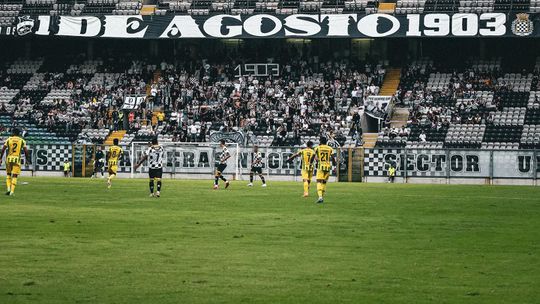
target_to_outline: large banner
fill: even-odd
[[[365,149],[364,172],[365,176],[381,177],[388,176],[388,170],[390,163],[396,166],[396,176],[405,177],[462,177],[523,178],[535,178],[540,172],[540,153],[536,154],[531,151],[500,151],[478,150],[454,150],[432,149],[376,149]]]
[[[282,15],[269,14],[231,15],[224,14],[203,16],[179,15],[150,16],[132,15],[74,16],[21,16],[15,24],[8,26],[0,26],[0,35],[25,36],[29,35],[85,37],[170,39],[191,38],[317,38],[335,37],[339,38],[420,37],[535,37],[540,35],[537,29],[539,20],[538,14],[519,13],[511,15],[500,13],[485,13],[481,14],[467,13],[446,14],[442,13],[396,15],[375,13],[367,15],[363,14],[304,14]]]
[[[387,177],[389,164],[393,164],[397,168],[396,175],[402,177],[455,178],[499,178],[532,179],[540,177],[540,151],[509,151],[422,149],[383,149],[376,148],[364,150],[364,177]],[[165,172],[183,174],[207,174],[211,176],[220,156],[220,149],[216,146],[165,146]],[[69,145],[31,145],[29,149],[33,158],[33,166],[24,165],[22,170],[49,171],[62,172],[63,162],[72,160],[73,146]],[[269,175],[300,176],[300,164],[298,159],[290,164],[286,159],[298,149],[289,147],[260,148],[263,158],[263,173]],[[230,145],[229,150],[233,156],[228,160],[227,174],[238,173],[244,175],[249,174],[253,157],[252,148],[242,147],[236,148]],[[135,150],[130,146],[124,147],[124,155],[119,164],[119,172],[130,173],[132,167],[131,160],[138,161],[147,145],[134,145]],[[356,161],[347,159],[347,153],[343,153],[339,158],[346,169],[346,161]],[[138,172],[148,172],[144,164]],[[73,158],[80,159],[76,152]],[[0,169],[5,169],[5,164],[1,164]]]
[[[127,96],[124,98],[124,102],[122,108],[124,110],[133,110],[138,109],[139,106],[145,101],[146,97],[147,96]]]
[[[72,158],[72,145],[29,145],[28,148],[29,152],[33,159],[33,165],[28,165],[26,161],[23,152],[22,159],[22,171],[28,171],[32,170],[39,171],[62,171],[64,161],[68,161],[71,162]],[[0,169],[5,169],[5,162],[2,162]]]
[[[372,95],[367,97],[365,104],[364,102],[366,114],[376,119],[380,120],[385,118],[385,114],[388,113],[388,106],[392,100],[393,96],[376,96]]]
[[[217,146],[187,146],[165,146],[164,165],[164,172],[168,173],[189,174],[205,174],[212,175],[220,159],[221,151]],[[295,162],[290,163],[286,160],[297,150],[292,148],[271,147],[271,148],[260,148],[263,159],[263,173],[273,175],[300,175],[300,162]],[[242,175],[249,174],[254,155],[251,148],[229,146],[229,151],[231,155],[227,162],[226,174],[238,173]],[[147,147],[143,145],[134,145],[135,151],[134,155],[135,159],[139,159]],[[130,172],[129,164],[127,162],[120,164],[124,172]],[[139,172],[147,172],[148,169],[144,163]]]

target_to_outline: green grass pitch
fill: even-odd
[[[148,198],[146,180],[115,179],[112,190],[106,189],[104,180],[22,177],[30,184],[18,186],[15,197],[0,196],[0,303],[349,303],[540,303],[540,187],[373,184],[329,184],[325,205],[316,205],[314,185],[309,199],[301,199],[302,187],[300,183],[270,182],[268,188],[261,188],[258,181],[253,188],[246,187],[246,182],[233,182],[230,189],[211,190],[212,181],[177,181],[165,180],[161,199]]]

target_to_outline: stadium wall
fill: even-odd
[[[357,181],[372,182],[386,182],[388,178],[388,169],[391,163],[396,169],[396,183],[471,184],[504,184],[537,185],[540,168],[540,151],[526,150],[477,150],[455,149],[386,149],[337,148],[338,164],[334,175],[340,175],[339,181],[347,181],[346,174],[359,177]],[[206,179],[211,177],[219,153],[215,147],[174,146],[167,149],[164,172],[167,178]],[[23,170],[35,176],[62,176],[63,162],[67,160],[72,162],[72,167],[79,166],[75,159],[82,159],[81,152],[78,146],[64,145],[30,145],[29,148],[33,159],[32,166],[23,165]],[[287,163],[287,158],[298,149],[291,147],[270,147],[260,149],[264,158],[264,174],[274,180],[285,180],[289,181],[300,180],[300,162]],[[239,147],[233,151],[233,155],[228,164],[228,174],[236,174],[237,179],[248,180],[252,154],[250,147]],[[132,172],[132,163],[140,158],[145,146],[125,146],[125,155],[119,164],[119,177],[146,177],[147,168],[143,166],[138,172]],[[93,166],[93,154],[88,153],[85,157],[88,166]],[[351,151],[360,152],[357,156],[352,156]],[[83,146],[88,151],[93,145]],[[351,172],[351,168],[362,169]],[[6,168],[4,163],[0,169]]]

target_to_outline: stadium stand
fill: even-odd
[[[25,127],[33,142],[79,142],[104,143],[112,132],[124,129],[123,119],[126,114],[128,123],[120,142],[127,145],[134,141],[147,141],[156,136],[164,142],[192,142],[209,141],[211,132],[244,132],[252,142],[265,146],[294,146],[325,133],[346,146],[356,146],[362,143],[361,123],[352,117],[370,108],[367,97],[378,94],[387,68],[381,63],[336,61],[313,64],[298,60],[295,64],[283,63],[281,77],[264,79],[247,76],[235,78],[232,64],[200,62],[196,64],[157,62],[151,63],[128,59],[116,63],[97,59],[73,58],[62,63],[52,63],[45,58],[25,59],[19,58],[5,64],[0,71],[0,109],[3,131],[15,125]],[[500,58],[486,60],[470,59],[462,70],[448,70],[428,58],[422,58],[403,68],[396,100],[409,109],[408,125],[383,128],[377,138],[377,147],[435,148],[530,149],[540,147],[537,131],[540,124],[540,95],[537,90],[539,76],[537,63],[534,71],[503,72],[504,61]],[[123,112],[121,108],[126,96],[148,96],[138,110]],[[158,113],[164,113],[165,119],[158,119]]]
[[[470,67],[459,71],[447,71],[441,66],[437,66],[427,57],[413,62],[403,70],[401,83],[397,98],[409,107],[409,120],[406,126],[399,128],[386,128],[380,132],[377,144],[379,147],[438,148],[505,149],[530,149],[538,147],[538,136],[534,133],[537,129],[539,109],[538,97],[535,90],[538,82],[538,72],[507,73],[503,71],[501,59],[483,60],[470,59],[466,65]]]
[[[1,111],[5,117],[14,118],[14,125],[26,127],[37,142],[50,141],[88,143],[104,143],[112,131],[123,129],[123,116],[129,114],[127,132],[121,139],[122,144],[129,144],[133,141],[147,141],[156,136],[165,141],[208,141],[210,132],[219,131],[244,131],[252,141],[261,145],[289,146],[316,139],[321,134],[329,134],[345,146],[356,146],[361,139],[360,122],[352,117],[364,108],[363,100],[367,96],[377,94],[386,70],[382,63],[336,61],[310,65],[301,59],[294,65],[284,64],[281,78],[260,80],[250,76],[234,78],[234,70],[231,65],[201,63],[195,66],[188,66],[187,62],[175,65],[164,62],[160,64],[151,64],[135,61],[130,63],[108,62],[99,59],[87,60],[74,58],[57,65],[42,59],[28,60],[18,59],[7,64],[0,72],[2,86]],[[149,96],[139,109],[130,113],[121,110],[126,95]],[[157,119],[157,113],[163,109],[166,119]]]

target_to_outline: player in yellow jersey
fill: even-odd
[[[319,146],[315,147],[315,157],[317,161],[317,175],[316,173],[318,199],[317,203],[323,203],[324,199],[323,198],[326,191],[327,182],[330,175],[330,172],[333,164],[335,164],[334,151],[331,147],[327,145],[327,137],[321,137]]]
[[[21,172],[21,151],[24,151],[27,163],[31,165],[31,158],[27,149],[25,140],[20,137],[20,131],[17,129],[13,129],[12,136],[7,139],[4,144],[0,156],[0,166],[4,155],[7,149],[6,158],[6,171],[7,175],[6,182],[7,190],[6,195],[13,195],[17,184],[17,179]]]
[[[295,158],[301,156],[301,168],[302,168],[301,172],[303,181],[304,191],[303,197],[308,197],[309,193],[309,189],[313,174],[314,167],[313,162],[315,155],[313,148],[313,141],[308,141],[305,148],[292,155],[288,158],[288,162],[291,162]]]
[[[121,158],[123,154],[123,149],[117,145],[119,142],[117,137],[113,141],[113,146],[110,147],[108,153],[107,152],[108,168],[108,173],[109,175],[107,180],[107,184],[108,188],[111,188],[112,183],[112,179],[116,176],[117,172],[119,159]]]

